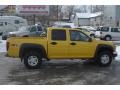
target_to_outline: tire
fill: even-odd
[[[97,57],[96,60],[97,64],[99,64],[101,66],[109,66],[111,63],[113,59],[113,57],[111,53],[109,52],[100,52]]]
[[[42,55],[40,53],[32,51],[28,52],[23,56],[24,64],[28,69],[36,69],[40,68],[40,67],[42,63]]]
[[[112,39],[111,36],[105,36],[105,40],[108,41],[110,41]]]

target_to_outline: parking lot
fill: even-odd
[[[42,67],[39,69],[32,70],[26,69],[19,59],[5,57],[5,52],[1,52],[0,55],[0,84],[8,85],[8,84],[12,85],[21,84],[29,85],[27,84],[38,84],[44,85],[48,84],[53,85],[59,84],[74,85],[79,85],[83,84],[88,85],[88,84],[92,85],[101,84],[99,85],[110,84],[120,84],[120,63],[119,56],[116,61],[115,59],[112,63],[111,66],[107,67],[100,67],[95,64],[91,62],[87,62],[79,60],[61,60],[63,61],[52,60],[48,62],[49,61],[44,61]],[[5,46],[5,41],[2,41],[3,43],[4,44],[0,44],[0,45]],[[4,50],[6,50],[2,47],[0,47]]]
[[[120,74],[120,62],[118,61],[113,61],[112,65],[108,67],[100,67],[96,65],[93,63],[89,63],[77,60],[73,61],[69,60],[59,61],[56,60],[47,62],[45,61],[42,66],[41,69],[31,70],[25,68],[23,64],[23,63],[20,62],[20,60],[6,57],[3,55],[6,53],[1,53],[0,56],[0,84],[26,84],[24,85],[31,84],[56,84],[73,84],[77,85],[86,84],[120,84],[120,78],[119,80]]]

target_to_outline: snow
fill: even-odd
[[[0,40],[0,52],[6,52],[6,41],[4,40]]]
[[[90,18],[100,16],[102,15],[102,12],[98,12],[94,13],[76,13],[76,16],[79,18]]]
[[[120,46],[117,46],[116,49],[116,51],[118,55],[115,59],[115,60],[120,61]]]

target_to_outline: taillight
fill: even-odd
[[[9,46],[9,42],[7,42],[6,45],[6,49],[8,52]]]

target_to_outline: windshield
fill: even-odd
[[[42,27],[41,26],[37,26],[38,31],[42,31]]]

